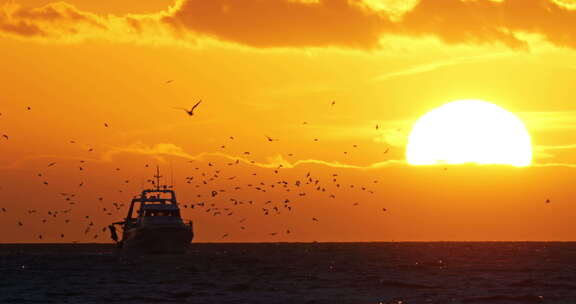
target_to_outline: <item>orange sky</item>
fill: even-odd
[[[102,208],[110,209],[113,202],[127,203],[159,163],[167,177],[172,170],[180,202],[188,204],[202,201],[233,212],[231,216],[215,216],[203,210],[184,208],[184,216],[195,220],[197,241],[314,241],[491,240],[576,240],[573,202],[576,161],[576,104],[573,99],[576,70],[576,1],[566,0],[424,0],[404,1],[382,0],[226,0],[150,1],[29,0],[0,3],[0,133],[10,137],[0,139],[0,209],[0,242],[108,242],[102,227],[125,216],[125,207],[109,216]],[[452,100],[480,99],[492,102],[521,117],[533,138],[534,160],[529,168],[472,165],[420,167],[407,165],[404,160],[407,137],[415,121],[428,111]],[[199,99],[204,100],[193,118],[174,108],[191,106]],[[309,172],[318,185],[294,185]],[[67,209],[71,212],[49,218],[48,211]],[[73,206],[59,193],[74,193]],[[285,198],[290,200],[292,211],[283,208]],[[211,190],[224,190],[217,197],[210,197]],[[282,210],[264,215],[262,208]],[[87,234],[83,232],[91,221],[94,225]],[[191,184],[186,183],[186,176],[195,176]],[[231,198],[244,203],[235,207]],[[278,141],[267,142],[265,134]]]

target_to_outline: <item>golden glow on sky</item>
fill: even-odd
[[[523,123],[513,114],[491,103],[478,100],[460,100],[443,105],[425,114],[417,121],[410,134],[406,154],[408,163],[415,165],[454,164],[474,163],[479,164],[506,164],[516,166],[526,166],[530,164],[532,159],[532,150],[530,136]]]

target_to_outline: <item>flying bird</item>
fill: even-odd
[[[169,84],[173,82],[175,80],[168,80],[164,83],[167,84]]]
[[[198,101],[190,110],[183,108],[176,108],[174,109],[184,110],[189,116],[193,116],[194,115],[194,111],[199,105],[202,101],[203,100]]]

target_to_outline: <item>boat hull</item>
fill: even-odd
[[[192,228],[187,225],[177,226],[167,226],[145,227],[132,228],[124,231],[122,243],[121,241],[123,250],[135,251],[145,253],[184,253],[188,250],[193,238]]]

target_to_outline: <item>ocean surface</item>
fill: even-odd
[[[576,303],[576,243],[320,243],[194,244],[187,255],[168,255],[130,256],[118,253],[112,245],[80,244],[56,245],[0,245],[0,303],[397,303]]]

